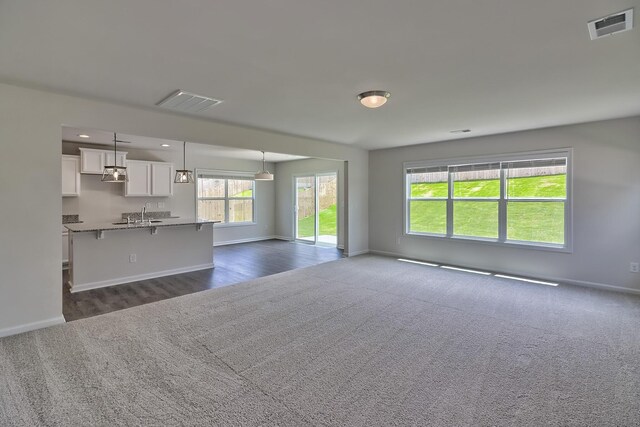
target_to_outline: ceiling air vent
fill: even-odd
[[[189,113],[197,113],[205,110],[222,102],[221,100],[198,95],[181,90],[177,90],[162,100],[157,105],[165,108],[177,111]]]
[[[633,8],[625,11],[617,13],[595,20],[589,22],[588,25],[590,36],[592,40],[617,33],[632,29],[633,25]]]

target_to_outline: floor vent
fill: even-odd
[[[157,105],[165,108],[177,111],[189,113],[197,113],[202,112],[213,106],[220,104],[223,100],[216,99],[195,94],[180,90],[176,90],[157,104]]]
[[[633,8],[622,12],[617,13],[601,18],[589,22],[588,25],[590,36],[592,40],[629,30],[633,28]]]

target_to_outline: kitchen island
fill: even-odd
[[[204,221],[177,219],[165,219],[128,224],[125,222],[68,224],[64,226],[69,230],[69,279],[68,284],[72,293],[153,278],[199,270],[213,268],[213,221]]]

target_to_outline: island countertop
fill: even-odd
[[[160,220],[153,220],[158,222],[147,223],[149,222],[139,223],[123,224],[122,221],[115,221],[112,223],[104,222],[106,223],[81,223],[65,224],[64,227],[73,232],[93,232],[113,230],[125,230],[147,228],[154,228],[179,226],[190,225],[202,225],[218,223],[222,221],[214,221],[187,219],[164,219]]]

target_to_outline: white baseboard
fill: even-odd
[[[207,269],[214,268],[213,262],[204,264],[180,268],[136,275],[123,277],[102,281],[92,282],[76,285],[69,281],[70,291],[71,293],[75,293],[88,290],[118,285],[137,281],[144,280],[178,274]]]
[[[636,289],[622,287],[608,284],[557,277],[546,275],[537,275],[534,277],[528,274],[511,270],[503,270],[499,272],[495,271],[491,271],[492,273],[519,276],[523,276],[529,278],[533,278],[556,283],[573,285],[577,286],[593,288],[618,292],[636,294],[640,295],[640,290]],[[370,253],[390,257],[416,259],[408,255],[391,252],[375,250],[371,250]],[[467,266],[460,264],[456,264],[456,266],[474,269],[482,269],[484,268],[473,266]],[[427,260],[419,260],[438,264],[444,264],[438,261]]]
[[[273,236],[274,239],[282,240],[287,241],[293,241],[294,239],[290,237],[286,236]]]
[[[218,242],[214,242],[214,247],[221,246],[236,244],[243,243],[247,243],[267,240],[278,239],[280,238],[276,236],[262,236],[260,237],[254,237],[250,238],[233,240],[229,240]]]
[[[8,328],[0,329],[0,338],[27,332],[47,327],[65,323],[65,319],[62,315],[57,317],[40,321],[34,322],[29,323]]]
[[[349,253],[345,254],[348,257],[352,257],[369,253],[371,252],[370,250],[366,249],[367,250],[355,251],[350,251]]]

